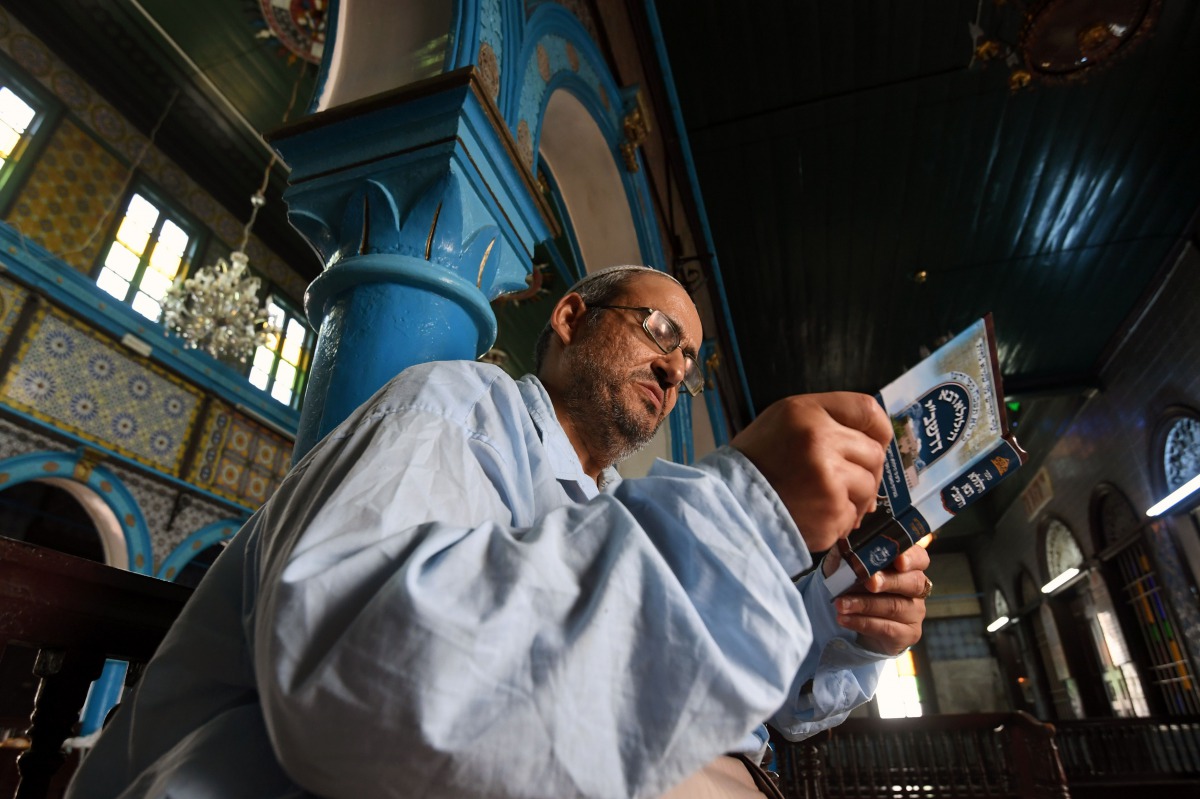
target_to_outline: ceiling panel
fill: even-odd
[[[1013,94],[1001,64],[973,65],[969,25],[979,12],[984,30],[1016,39],[1022,5],[969,2],[921,3],[763,0],[752,4],[660,3],[658,7],[755,408],[793,392],[845,389],[875,391],[920,357],[920,351],[990,310],[995,315],[1003,371],[1011,387],[1059,388],[1065,398],[1040,401],[1021,437],[1041,455],[1077,408],[1082,387],[1093,384],[1098,360],[1182,234],[1200,201],[1200,91],[1193,55],[1200,47],[1200,3],[1165,2],[1157,29],[1138,49],[1082,84],[1045,85]]]
[[[316,67],[291,62],[275,39],[256,39],[260,26],[256,0],[207,0],[203,4],[161,0],[114,3],[101,0],[16,0],[5,7],[90,83],[142,133],[148,136],[158,124],[155,143],[237,218],[245,221],[251,212],[250,198],[258,189],[271,156],[258,131],[279,125],[295,86],[298,94],[295,115],[305,110],[315,81]],[[315,277],[321,267],[311,249],[288,224],[281,195],[286,185],[286,167],[275,165],[267,192],[268,208],[257,221],[253,232],[303,276]],[[160,33],[166,31],[184,55]],[[238,113],[251,124],[240,123]]]

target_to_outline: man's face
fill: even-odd
[[[610,462],[618,462],[648,444],[676,403],[682,377],[684,352],[695,359],[702,333],[701,322],[687,293],[673,281],[654,275],[639,275],[625,285],[625,290],[605,304],[650,307],[665,313],[683,333],[681,346],[674,352],[665,355],[641,326],[645,312],[622,310],[594,311],[563,355],[573,379],[564,396],[566,407],[587,432],[593,448],[603,453]]]

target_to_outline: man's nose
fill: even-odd
[[[681,348],[677,348],[670,353],[660,355],[654,362],[652,366],[656,376],[660,382],[668,387],[676,387],[684,381],[686,363]]]

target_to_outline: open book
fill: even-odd
[[[891,419],[895,435],[886,454],[878,511],[869,515],[858,529],[839,542],[843,562],[826,581],[834,597],[887,566],[903,551],[942,526],[1017,469],[1028,458],[1007,427],[991,314],[979,320],[875,395]]]

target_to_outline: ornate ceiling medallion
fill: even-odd
[[[1031,6],[1025,17],[1018,42],[1018,49],[1026,68],[1033,77],[1053,82],[1085,79],[1135,48],[1156,23],[1161,9],[1161,0],[1043,0]]]
[[[259,0],[262,15],[271,33],[276,36],[285,48],[299,58],[310,63],[320,64],[325,46],[328,0]]]

